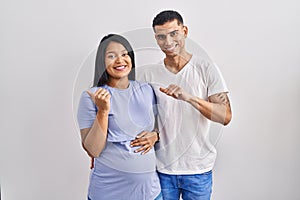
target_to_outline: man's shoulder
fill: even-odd
[[[156,63],[146,64],[137,68],[138,69],[147,69],[151,70],[154,69],[158,69],[162,67],[164,67],[164,66],[163,62],[158,62]]]
[[[207,57],[197,55],[193,55],[192,58],[191,58],[189,63],[193,66],[197,68],[202,68],[206,69],[214,63]]]
[[[153,64],[149,64],[141,66],[136,68],[136,73],[139,74],[154,73],[161,70],[164,66],[163,63],[157,63]]]

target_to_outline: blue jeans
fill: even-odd
[[[163,197],[161,192],[154,200],[163,200]]]
[[[210,171],[202,174],[184,175],[171,175],[160,173],[158,172],[159,177],[161,186],[161,188],[164,200],[179,200],[181,194],[183,200],[210,200],[212,189],[212,171]]]

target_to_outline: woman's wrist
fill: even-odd
[[[158,142],[160,139],[160,133],[158,129],[159,128],[156,128],[152,131],[156,133],[157,138],[156,142]]]
[[[109,109],[108,111],[98,110],[96,115],[99,116],[103,117],[104,116],[108,116],[109,114]]]

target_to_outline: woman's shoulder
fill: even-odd
[[[89,88],[88,91],[93,92],[93,93],[97,91],[100,87],[96,86]]]
[[[107,88],[109,87],[106,85],[102,85],[104,86],[95,86],[91,87],[84,91],[83,92],[89,91],[94,93],[95,92],[100,88],[108,89]]]
[[[140,81],[131,81],[131,83],[132,83],[134,88],[145,88],[152,89],[151,85],[149,83]]]
[[[94,93],[101,87],[95,86],[93,87],[85,89],[87,90],[82,91],[81,96],[84,97],[90,97],[88,93],[88,92],[93,93]]]
[[[143,93],[141,94],[146,94],[153,95],[154,93],[154,91],[152,87],[149,83],[140,81],[134,81],[133,84],[134,91],[138,91]]]

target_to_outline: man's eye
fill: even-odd
[[[166,39],[166,36],[164,35],[157,35],[157,39],[162,40]]]
[[[177,36],[178,32],[179,31],[174,31],[170,33],[170,36],[173,37]]]

